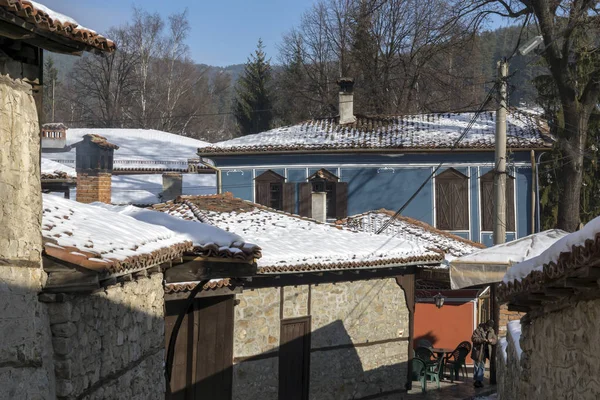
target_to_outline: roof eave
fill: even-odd
[[[426,153],[448,153],[491,152],[496,150],[492,147],[488,148],[459,148],[455,149],[445,148],[434,148],[412,149],[408,148],[396,149],[387,149],[383,148],[371,149],[322,149],[274,150],[262,150],[258,149],[249,151],[213,152],[202,152],[200,148],[197,154],[201,157],[214,158],[222,156],[237,156],[260,155],[298,154],[345,154],[368,153],[388,154],[409,153],[421,154]],[[551,150],[551,146],[547,147],[523,147],[507,148],[508,151],[514,152],[547,151]]]

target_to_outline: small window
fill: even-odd
[[[282,209],[282,184],[280,183],[270,183],[270,188],[269,195],[270,193],[269,202],[269,206],[272,208],[280,210]]]
[[[484,231],[493,231],[494,221],[494,172],[491,171],[480,177],[480,196],[482,220],[482,225],[481,229]],[[514,195],[514,178],[508,175],[506,182],[506,231],[511,232],[515,231],[515,218]]]
[[[436,228],[444,230],[469,230],[468,199],[468,177],[454,169],[450,168],[437,176],[435,182],[436,198]]]

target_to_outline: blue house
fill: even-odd
[[[324,213],[329,221],[381,208],[396,210],[404,204],[432,173],[441,161],[445,163],[405,210],[403,214],[465,238],[488,245],[492,245],[493,203],[493,181],[495,116],[493,112],[481,112],[471,129],[454,150],[450,150],[475,114],[470,112],[379,117],[353,116],[350,106],[350,115],[343,115],[348,107],[341,107],[342,115],[332,118],[311,120],[297,125],[279,128],[218,143],[198,150],[202,159],[210,159],[220,171],[220,191],[230,191],[237,197],[308,217],[315,217]],[[552,141],[546,124],[534,114],[512,109],[508,114],[508,128],[507,241],[531,234],[536,224],[536,168],[531,168],[540,153],[549,150]]]

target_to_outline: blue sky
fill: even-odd
[[[157,12],[166,18],[169,14],[182,11],[187,7],[192,28],[188,42],[192,57],[198,63],[223,66],[245,62],[249,54],[255,49],[258,39],[262,38],[266,46],[267,55],[277,62],[277,46],[283,34],[299,23],[302,15],[317,0],[181,0],[177,1],[151,0],[140,1],[106,0],[38,0],[48,7],[74,18],[82,25],[99,32],[129,21],[133,4],[150,12]]]

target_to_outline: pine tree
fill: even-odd
[[[257,48],[254,53],[249,58],[244,68],[244,72],[236,84],[236,97],[233,111],[241,134],[244,135],[261,132],[269,129],[273,118],[270,89],[271,71],[270,61],[266,59],[263,42],[259,39]]]

